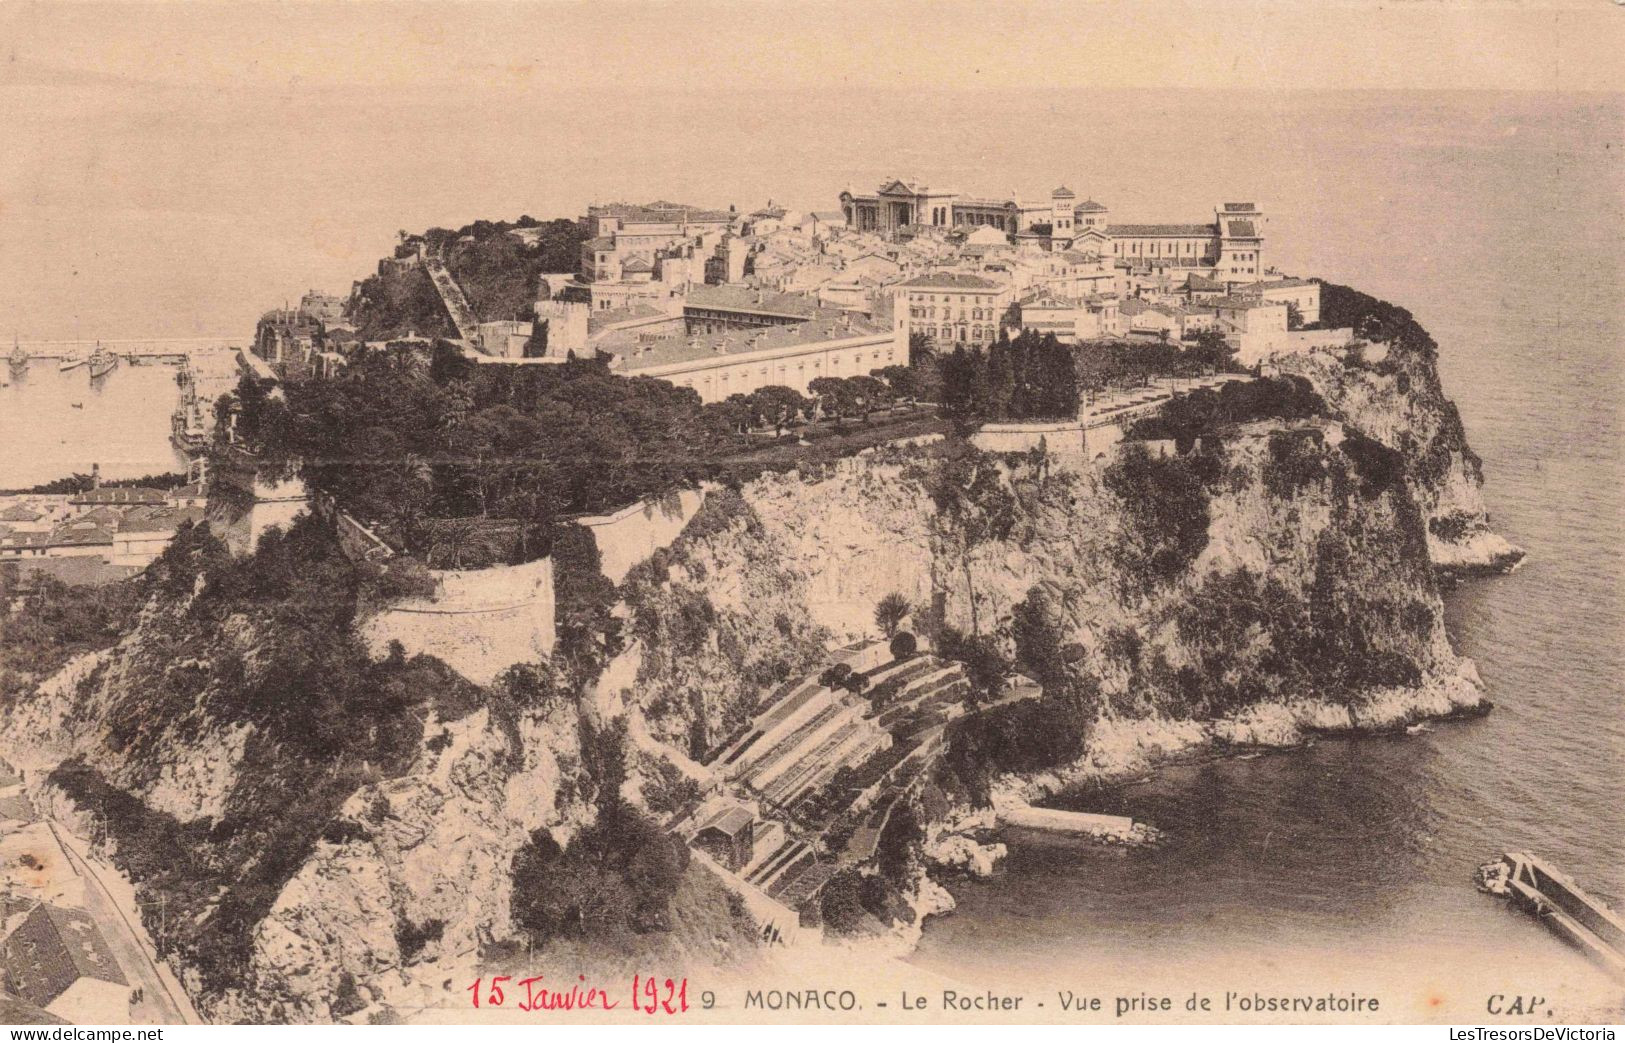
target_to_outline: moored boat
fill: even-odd
[[[9,361],[10,367],[14,370],[21,370],[27,367],[29,360],[29,354],[21,348],[20,344],[14,336],[14,345],[9,357]]]
[[[118,355],[107,351],[97,342],[95,349],[88,361],[91,378],[95,379],[105,376],[118,366]]]
[[[86,356],[71,354],[66,354],[60,359],[58,367],[60,371],[68,371],[74,369],[87,363]]]

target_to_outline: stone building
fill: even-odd
[[[969,198],[949,189],[934,189],[915,181],[895,179],[882,184],[873,194],[860,194],[848,189],[840,194],[842,210],[851,228],[889,238],[907,235],[921,227],[989,226],[1005,233],[1025,248],[1044,252],[1073,251],[1099,254],[1132,269],[1202,269],[1228,284],[1254,283],[1266,270],[1263,256],[1265,215],[1251,202],[1226,202],[1215,208],[1212,222],[1187,223],[1111,224],[1109,208],[1093,199],[1079,200],[1076,193],[1063,185],[1053,190],[1047,203],[1024,202],[1014,196],[998,199]]]
[[[1012,301],[1013,294],[1008,284],[978,275],[958,272],[943,272],[917,276],[897,285],[894,315],[905,347],[911,334],[919,333],[940,344],[986,345],[997,339],[1005,310]]]

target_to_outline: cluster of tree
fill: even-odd
[[[941,652],[964,663],[974,691],[984,700],[998,697],[1011,666],[1018,665],[1042,684],[1041,696],[981,709],[960,719],[951,727],[943,771],[967,789],[976,801],[987,801],[989,780],[1003,773],[1039,771],[1072,762],[1082,754],[1089,727],[1098,710],[1098,684],[1082,670],[1083,650],[1076,642],[1065,642],[1049,602],[1036,587],[1015,609],[1012,629],[1017,663],[1007,662],[993,637],[944,632]]]
[[[855,694],[861,694],[870,687],[870,678],[863,673],[854,671],[850,665],[843,663],[836,663],[825,670],[818,676],[819,685],[829,689],[844,689]]]
[[[440,341],[428,367],[406,352],[371,352],[353,362],[344,379],[289,383],[280,398],[246,377],[236,390],[237,432],[267,464],[300,462],[305,481],[414,551],[450,555],[452,547],[436,552],[437,541],[467,543],[482,530],[434,525],[437,519],[462,518],[507,521],[495,530],[510,533],[508,560],[527,560],[546,554],[551,523],[559,516],[604,511],[710,473],[707,463],[747,445],[725,404],[702,406],[696,392],[654,379],[613,375],[600,359],[534,367],[477,367]]]
[[[579,263],[579,250],[587,232],[578,222],[563,218],[543,222],[526,215],[513,222],[479,220],[456,230],[434,227],[417,236],[401,231],[395,257],[410,257],[421,247],[429,254],[443,258],[479,320],[533,318],[541,274],[573,271]],[[414,330],[423,336],[455,335],[438,294],[424,269],[388,269],[361,282],[352,301],[352,317],[363,340],[383,340]],[[534,230],[523,239],[509,233],[516,229]]]
[[[91,475],[77,472],[70,476],[53,480],[27,489],[0,490],[0,496],[21,495],[70,495],[89,491],[96,483]],[[160,489],[171,489],[187,484],[187,475],[182,472],[167,472],[128,479],[103,479],[100,484],[105,488],[123,488],[138,487]]]
[[[144,599],[145,585],[139,578],[95,587],[67,585],[43,575],[31,580],[22,596],[13,597],[12,567],[0,566],[0,701],[6,701],[50,675],[76,655],[115,645],[133,622]]]
[[[1326,328],[1352,328],[1356,336],[1366,340],[1388,343],[1401,350],[1427,358],[1437,358],[1437,344],[1407,309],[1369,295],[1344,285],[1323,281],[1321,285],[1321,325]]]
[[[820,410],[826,416],[841,418],[859,416],[866,419],[873,412],[891,405],[896,398],[889,384],[874,376],[817,378],[809,383],[809,389],[817,398]]]
[[[916,915],[903,896],[900,886],[883,872],[865,873],[856,868],[847,868],[833,876],[819,892],[819,912],[822,925],[827,933],[839,937],[850,937],[878,933],[896,922],[912,923]]]
[[[1073,350],[1051,335],[1025,331],[1012,340],[1005,333],[987,349],[958,347],[941,360],[941,404],[944,415],[959,422],[979,422],[1076,417],[1078,408],[1078,375]]]
[[[1077,346],[1078,383],[1085,389],[1101,390],[1113,387],[1139,387],[1163,377],[1189,377],[1233,368],[1234,351],[1216,329],[1199,332],[1194,341],[1184,344],[1113,341],[1092,341]]]
[[[538,829],[514,856],[511,868],[513,883],[512,913],[515,924],[536,941],[589,936],[602,941],[627,934],[670,929],[670,901],[687,867],[690,853],[681,839],[665,834],[649,817],[622,800],[620,790],[625,778],[625,721],[621,718],[600,730],[583,717],[582,762],[596,788],[596,819],[561,848],[546,828]]]
[[[1325,402],[1304,377],[1287,376],[1243,381],[1231,381],[1217,387],[1198,389],[1168,402],[1160,413],[1137,421],[1129,428],[1128,437],[1139,440],[1174,439],[1180,452],[1190,451],[1196,439],[1212,436],[1231,426],[1266,419],[1290,421],[1329,414]]]

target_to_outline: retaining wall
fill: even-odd
[[[669,546],[704,503],[708,487],[684,489],[639,501],[612,514],[575,519],[593,536],[600,557],[602,573],[618,586],[634,566],[650,557],[656,550]]]
[[[1049,454],[1083,456],[1085,449],[1084,424],[1077,420],[1041,423],[986,423],[969,439],[977,448],[989,453],[1026,453],[1036,448],[1042,443]]]
[[[430,570],[437,592],[428,598],[405,599],[375,614],[363,624],[361,633],[375,655],[382,655],[391,639],[400,641],[409,654],[432,654],[473,682],[486,685],[511,664],[538,661],[550,655],[555,641],[553,562],[547,558],[521,565],[473,570]]]

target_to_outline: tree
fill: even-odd
[[[889,640],[895,635],[903,619],[909,615],[911,605],[901,593],[894,592],[886,595],[878,602],[874,614],[875,624]]]
[[[852,388],[845,379],[834,377],[821,377],[809,382],[809,391],[817,398],[819,407],[826,416],[838,417],[850,415],[857,407]]]
[[[811,412],[813,405],[812,401],[789,387],[780,385],[770,385],[751,392],[745,399],[745,404],[751,410],[753,423],[760,425],[773,425],[776,434],[782,434],[786,427]]]
[[[1196,336],[1196,344],[1190,351],[1194,362],[1201,367],[1222,370],[1226,369],[1235,353],[1235,349],[1227,341],[1222,331],[1216,328],[1210,328],[1199,331]]]
[[[1297,330],[1302,328],[1304,324],[1303,316],[1300,310],[1295,303],[1288,301],[1286,305],[1288,326],[1289,330]]]
[[[911,402],[917,398],[916,373],[913,367],[900,365],[892,365],[873,371],[872,375],[884,381],[890,389],[895,398]]]
[[[431,567],[446,569],[478,568],[490,565],[500,556],[500,544],[492,530],[476,518],[453,518],[434,524],[428,539],[427,562]]]
[[[821,919],[826,930],[837,936],[856,934],[865,923],[866,911],[862,905],[859,874],[855,869],[846,869],[838,873],[825,884],[820,894],[820,905]]]
[[[897,633],[891,640],[890,651],[894,660],[901,660],[913,656],[917,650],[918,645],[917,640],[912,633],[905,631]]]

